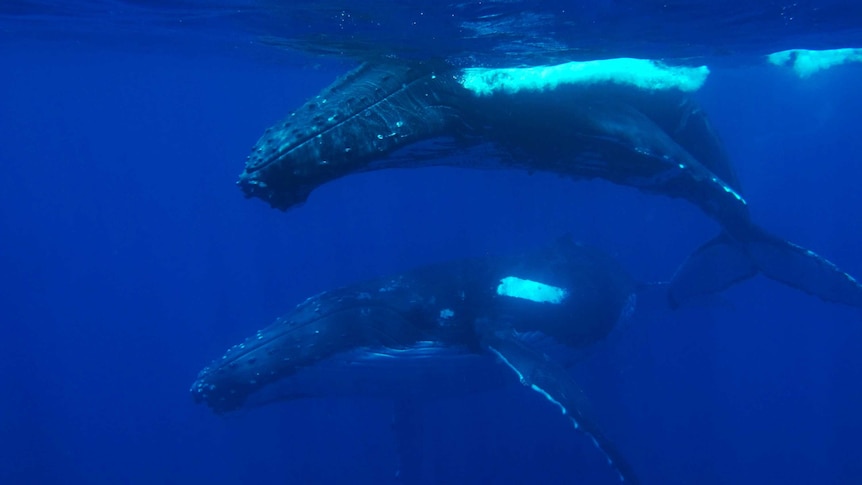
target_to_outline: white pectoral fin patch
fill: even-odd
[[[529,300],[539,303],[546,303],[559,304],[565,299],[568,294],[566,289],[550,285],[532,280],[519,278],[514,276],[509,276],[502,279],[497,288],[497,295]]]

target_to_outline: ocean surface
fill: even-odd
[[[800,78],[790,67],[768,64],[765,55],[781,50],[862,47],[862,3],[850,1],[601,1],[579,2],[495,1],[451,3],[416,1],[75,1],[3,0],[0,4],[0,450],[0,484],[398,483],[392,402],[371,399],[299,400],[220,417],[193,403],[188,389],[201,367],[313,293],[434,261],[539,247],[565,233],[610,252],[641,282],[667,281],[689,253],[719,232],[717,224],[688,203],[598,181],[578,182],[548,174],[447,168],[381,171],[347,177],[317,189],[304,206],[283,213],[242,195],[234,184],[250,149],[262,132],[366,56],[444,58],[459,66],[514,66],[626,56],[711,67],[706,85],[694,95],[708,112],[736,166],[755,220],[768,230],[826,256],[853,275],[862,275],[862,81],[862,66],[850,62]],[[759,276],[705,300],[670,311],[661,298],[643,297],[635,314],[606,341],[592,347],[571,371],[591,399],[594,415],[646,484],[862,484],[862,311],[830,304]],[[515,384],[499,391],[424,403],[413,425],[423,484],[619,483],[603,456],[541,397]]]

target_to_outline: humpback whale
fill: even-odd
[[[331,180],[354,173],[381,169],[443,165],[549,171],[577,179],[598,178],[691,202],[720,223],[723,232],[694,251],[678,269],[668,285],[672,306],[721,290],[758,273],[829,301],[862,308],[862,285],[831,262],[809,250],[770,234],[752,222],[739,182],[721,143],[702,110],[688,94],[705,80],[706,68],[666,68],[650,61],[622,60],[612,65],[623,81],[606,76],[590,82],[550,83],[545,76],[549,71],[532,69],[489,71],[456,68],[443,62],[367,62],[337,80],[282,121],[268,129],[255,146],[237,183],[248,197],[261,198],[282,211],[303,203],[315,188]],[[581,74],[588,63],[554,68]],[[630,75],[634,69],[653,69],[644,79]],[[469,156],[471,149],[482,149],[482,156]],[[684,70],[680,78],[673,69]]]
[[[616,261],[599,250],[563,239],[548,248],[515,256],[496,256],[444,262],[318,294],[236,346],[201,371],[190,389],[193,398],[219,414],[278,401],[313,397],[370,396],[409,400],[461,395],[517,382],[542,395],[566,416],[574,428],[588,436],[624,482],[637,483],[635,473],[615,445],[604,434],[587,411],[586,398],[560,361],[548,355],[564,355],[603,339],[619,321],[632,313],[636,299],[633,281]]]

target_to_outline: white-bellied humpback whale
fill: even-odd
[[[572,426],[589,437],[625,482],[637,483],[635,473],[619,451],[587,413],[586,399],[563,365],[550,358],[546,352],[569,352],[603,339],[619,320],[629,315],[635,306],[635,287],[627,274],[615,260],[595,249],[562,240],[549,248],[513,257],[487,257],[441,263],[323,293],[313,296],[203,369],[190,389],[194,399],[221,413],[276,401],[313,397],[372,396],[411,400],[460,395],[510,384],[517,381],[543,396],[568,417]]]
[[[566,65],[561,68],[484,71],[456,68],[441,62],[369,62],[346,74],[280,123],[268,129],[253,150],[238,183],[247,196],[262,198],[275,208],[286,209],[302,203],[316,187],[351,173],[390,168],[449,165],[548,171],[576,178],[600,178],[646,191],[689,200],[721,224],[724,232],[695,251],[679,268],[671,281],[669,295],[673,304],[718,291],[759,273],[827,300],[862,308],[862,286],[852,277],[813,252],[765,232],[752,222],[736,176],[721,143],[703,112],[687,93],[704,82],[706,68],[674,68],[666,71],[651,61],[628,60],[611,66],[617,73],[633,69],[647,70],[643,77],[629,76],[619,80],[594,75],[587,82],[553,83],[541,77],[551,72],[581,77],[596,65]],[[495,157],[452,157],[453,153],[477,146],[491,147]]]

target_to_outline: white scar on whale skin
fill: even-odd
[[[501,279],[496,291],[498,295],[530,300],[539,303],[546,303],[559,304],[565,299],[568,293],[565,289],[546,284],[536,281],[520,278],[513,276],[509,276]]]
[[[858,48],[840,48],[842,49],[820,50],[794,49],[777,52],[767,56],[768,63],[778,66],[788,65],[792,67],[795,73],[801,78],[806,78],[819,71],[828,69],[832,67],[853,62],[858,63],[862,62],[862,49]]]
[[[703,85],[709,73],[709,67],[669,66],[655,60],[627,58],[610,59],[579,62],[571,62],[557,65],[513,68],[467,68],[462,70],[459,79],[460,84],[477,95],[484,96],[499,92],[511,94],[523,91],[539,91],[552,90],[562,85],[586,85],[608,83],[633,86],[648,91],[656,91],[677,89],[686,92],[696,91]]]

